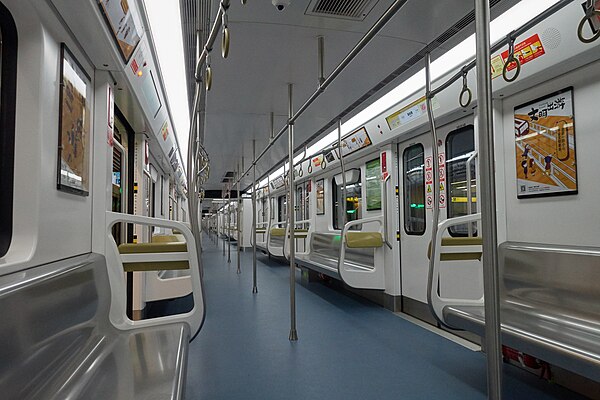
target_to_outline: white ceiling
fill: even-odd
[[[279,131],[287,119],[287,83],[294,83],[294,110],[301,106],[317,88],[318,67],[317,36],[325,36],[325,77],[329,74],[383,13],[392,2],[379,0],[364,21],[357,22],[345,19],[325,18],[304,15],[310,0],[292,0],[292,4],[280,13],[268,0],[250,0],[245,7],[233,0],[229,12],[229,28],[231,32],[231,45],[229,59],[223,60],[220,55],[220,37],[211,56],[211,65],[214,71],[213,86],[208,95],[206,112],[205,145],[211,160],[211,177],[205,188],[220,191],[225,172],[235,170],[243,155],[246,168],[252,160],[252,140],[256,139],[258,155],[268,144],[270,111],[275,113],[275,132]],[[342,111],[472,10],[473,0],[410,0],[369,45],[295,124],[295,148],[301,144]],[[284,135],[259,164],[258,177],[287,155],[287,135]],[[242,184],[243,189],[252,182],[247,179]],[[383,95],[391,86],[377,95]],[[218,6],[215,0],[213,10]]]

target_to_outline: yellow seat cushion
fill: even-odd
[[[346,232],[346,246],[349,248],[379,248],[383,246],[383,238],[380,232]]]
[[[281,237],[285,236],[285,228],[272,228],[270,233],[272,237]]]
[[[160,253],[179,252],[187,252],[187,245],[183,242],[156,242],[152,243],[139,243],[135,244],[129,243],[119,245],[118,248],[120,254]],[[124,272],[149,271],[178,270],[189,269],[189,261],[150,261],[148,262],[123,262]]]
[[[458,246],[482,246],[482,237],[444,237],[442,240],[442,246],[441,261],[458,261],[481,260],[482,256],[482,252],[474,252],[452,253],[444,253],[443,247]],[[431,241],[428,247],[427,258],[431,259]]]

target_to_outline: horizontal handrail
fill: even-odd
[[[469,224],[481,220],[481,212],[474,214],[443,220],[438,226],[438,234],[435,241],[432,245],[436,249],[431,253],[436,255],[433,261],[433,269],[431,274],[428,278],[428,285],[427,289],[428,301],[431,311],[440,324],[447,325],[443,317],[443,308],[449,305],[462,306],[482,306],[484,303],[484,297],[472,300],[462,299],[442,298],[438,292],[439,282],[439,268],[441,261],[441,251],[443,235],[444,231],[451,227],[464,224]],[[456,246],[450,251],[455,252],[461,251],[469,253],[482,252],[482,245],[466,245],[464,246]]]
[[[110,316],[111,321],[118,329],[133,329],[141,327],[157,326],[174,323],[186,323],[190,328],[193,338],[197,333],[203,324],[205,316],[204,297],[201,276],[201,267],[196,246],[196,241],[190,229],[186,224],[181,222],[135,215],[112,212],[106,212],[106,235],[105,254],[107,262],[112,293]],[[186,313],[138,321],[131,321],[126,314],[126,288],[123,271],[123,263],[116,244],[111,232],[112,227],[118,223],[126,223],[149,226],[177,229],[185,237],[187,249],[187,259],[189,263],[194,303],[192,310]],[[151,261],[148,256],[156,256],[156,262],[172,257],[183,258],[183,254],[176,253],[169,255],[149,253],[141,257],[146,261]]]

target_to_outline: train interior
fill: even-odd
[[[435,399],[600,399],[600,229],[596,103],[600,87],[600,0],[80,0],[0,0],[0,311],[0,391],[4,399]]]

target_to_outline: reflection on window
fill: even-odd
[[[404,175],[404,224],[405,232],[410,235],[423,235],[426,229],[425,210],[426,210],[425,201],[424,168],[424,147],[420,144],[415,144],[405,150],[403,155]]]
[[[362,188],[360,170],[356,169],[346,171],[347,176],[346,189],[346,222],[357,220],[361,218]],[[342,176],[338,175],[332,180],[333,196],[333,229],[343,229],[343,219],[342,217],[343,209],[340,201],[343,197],[343,187]],[[356,225],[350,229],[355,230],[359,230],[361,229],[360,225]]]
[[[467,183],[466,164],[467,160],[473,153],[475,148],[474,143],[474,130],[472,125],[466,127],[452,132],[447,136],[446,143],[446,166],[448,199],[450,200],[447,211],[448,218],[452,218],[467,215],[468,188],[471,187],[472,205],[472,213],[477,213],[476,199],[475,163],[471,163],[471,183]],[[448,230],[452,236],[468,236],[468,224],[464,224],[452,227]],[[473,230],[475,236],[476,234],[476,223],[473,223]]]
[[[287,213],[287,199],[286,195],[283,195],[278,197],[278,221],[276,222],[284,222],[288,219],[286,219]]]

